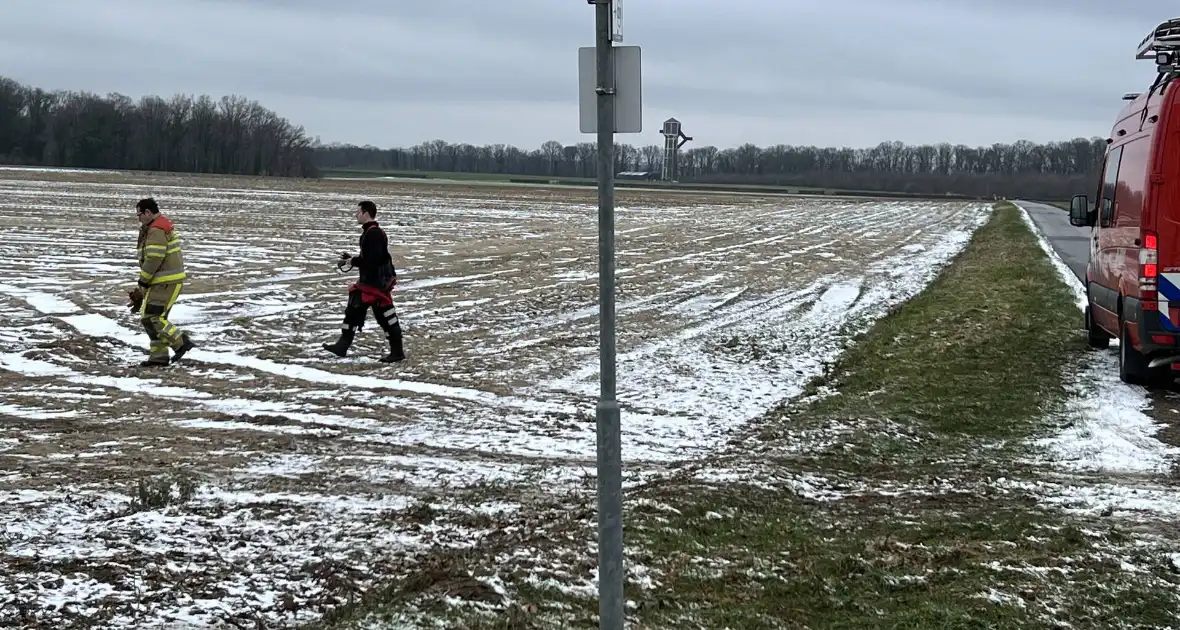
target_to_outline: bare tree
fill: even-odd
[[[13,164],[208,173],[317,177],[312,145],[302,129],[255,102],[240,96],[226,96],[217,101],[208,96],[173,95],[170,99],[149,95],[136,102],[124,95],[111,94],[104,97],[84,92],[57,91],[49,93],[0,77],[0,161]]]

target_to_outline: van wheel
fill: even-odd
[[[1110,337],[1104,330],[1094,325],[1091,316],[1090,306],[1087,306],[1084,311],[1085,327],[1087,334],[1089,347],[1096,349],[1105,349],[1109,347]]]
[[[1151,387],[1169,387],[1173,382],[1173,376],[1169,365],[1160,366],[1153,368],[1149,367],[1149,358],[1132,347],[1128,325],[1122,324],[1119,342],[1119,355],[1118,359],[1120,379],[1126,383]]]

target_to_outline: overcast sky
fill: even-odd
[[[1124,92],[1146,90],[1154,76],[1153,62],[1133,59],[1137,42],[1162,20],[1180,15],[1174,1],[1152,0],[623,0],[624,45],[643,46],[644,132],[616,138],[632,144],[660,143],[660,122],[674,115],[696,145],[732,146],[740,143],[869,146],[885,140],[986,144],[1027,139],[1037,142],[1108,134]],[[0,74],[35,86],[127,94],[238,93],[259,101],[327,142],[406,146],[438,138],[451,142],[506,143],[532,149],[549,138],[567,144],[595,139],[578,131],[577,48],[593,44],[594,7],[581,0],[0,0]]]

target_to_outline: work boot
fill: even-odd
[[[174,362],[178,361],[189,351],[195,347],[195,345],[192,341],[188,333],[182,333],[181,338],[182,344],[173,351],[173,355],[171,361]]]
[[[403,347],[402,333],[400,323],[396,323],[391,326],[387,332],[387,336],[390,344],[390,352],[379,360],[383,363],[394,363],[403,361],[406,358]]]
[[[398,353],[391,352],[381,358],[379,362],[386,363],[395,363],[403,361],[406,357],[404,352]]]
[[[331,344],[326,343],[322,344],[324,349],[340,357],[345,357],[355,337],[356,331],[353,329],[343,329],[341,335],[337,341]]]
[[[170,365],[168,349],[168,344],[157,338],[151,340],[147,359],[138,364],[141,367],[164,367]]]

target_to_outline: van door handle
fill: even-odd
[[[1137,246],[1141,246],[1141,239],[1138,239],[1138,238],[1134,240],[1134,245]]]

